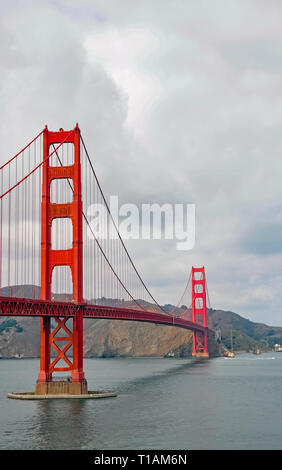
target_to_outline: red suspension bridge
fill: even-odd
[[[41,318],[40,347],[40,368],[36,388],[36,394],[54,393],[59,387],[54,380],[56,372],[70,372],[68,393],[77,394],[87,393],[87,384],[83,368],[83,318],[97,318],[149,322],[188,329],[193,332],[193,355],[197,357],[208,357],[208,333],[206,311],[206,280],[204,267],[192,268],[188,282],[177,306],[168,312],[157,302],[143,281],[123,241],[98,180],[90,157],[78,126],[72,130],[52,132],[46,127],[16,155],[0,167],[0,316],[35,316]],[[86,209],[95,203],[104,205],[106,212],[104,231],[109,235],[101,239],[96,236],[89,219]],[[186,307],[181,306],[186,298],[191,297]]]

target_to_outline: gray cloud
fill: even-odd
[[[171,2],[89,1],[58,0],[43,2],[14,0],[2,6],[0,79],[1,125],[1,161],[5,160],[47,123],[51,129],[72,127],[78,120],[106,195],[118,194],[122,202],[173,202],[196,203],[196,248],[190,252],[176,252],[174,243],[166,241],[129,241],[129,248],[144,278],[162,302],[176,302],[184,286],[188,269],[193,264],[206,265],[212,306],[235,310],[254,319],[280,324],[281,282],[281,223],[275,212],[281,201],[282,143],[281,130],[282,108],[282,92],[280,51],[282,38],[280,21],[282,10],[280,2],[266,0],[252,1],[214,1]],[[262,217],[263,207],[268,215],[265,221]]]

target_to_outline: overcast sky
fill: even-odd
[[[0,133],[1,163],[8,159],[47,124],[51,131],[60,128],[71,129],[78,121],[106,196],[118,195],[121,202],[143,203],[196,203],[196,245],[192,251],[176,251],[175,242],[162,240],[133,242],[127,244],[138,269],[155,296],[163,303],[177,303],[185,284],[187,273],[193,265],[205,265],[212,307],[232,310],[253,320],[282,326],[282,66],[282,2],[278,0],[141,0],[79,0],[12,0],[0,3],[0,92],[1,120]]]

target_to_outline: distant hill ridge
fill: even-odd
[[[140,356],[160,356],[173,355],[177,357],[187,357],[191,355],[192,347],[192,332],[178,328],[136,322],[84,319],[84,356],[89,357]],[[263,351],[269,350],[277,343],[282,343],[282,327],[274,327],[259,323],[253,322],[231,311],[209,309],[207,317],[209,327],[216,330],[221,341],[209,337],[209,348],[211,356],[221,355],[225,353],[226,347],[230,349],[231,333],[234,351],[251,351],[258,348]],[[0,356],[5,357],[23,356],[28,357],[39,357],[40,351],[39,318],[17,317],[0,317]],[[39,297],[40,290],[39,286],[27,286],[2,287],[2,296],[12,295],[18,297],[28,298]],[[59,295],[53,294],[57,300],[70,300],[70,295]],[[116,299],[107,299],[107,303],[114,305],[121,304]],[[150,310],[156,309],[153,304],[141,301]],[[168,304],[163,307],[168,313],[175,306]],[[123,302],[123,306],[131,306],[132,302]],[[101,298],[96,303],[103,303]]]

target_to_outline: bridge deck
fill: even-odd
[[[71,302],[48,301],[37,299],[31,299],[11,297],[0,297],[0,316],[25,316],[29,317],[46,316],[71,317],[75,316],[76,312],[82,309],[84,318],[94,318],[114,320],[122,320],[146,322],[158,324],[163,324],[169,326],[174,326],[190,330],[204,332],[207,328],[202,325],[196,323],[179,317],[163,313],[154,312],[129,308],[112,307],[83,303],[85,304],[78,304]]]

